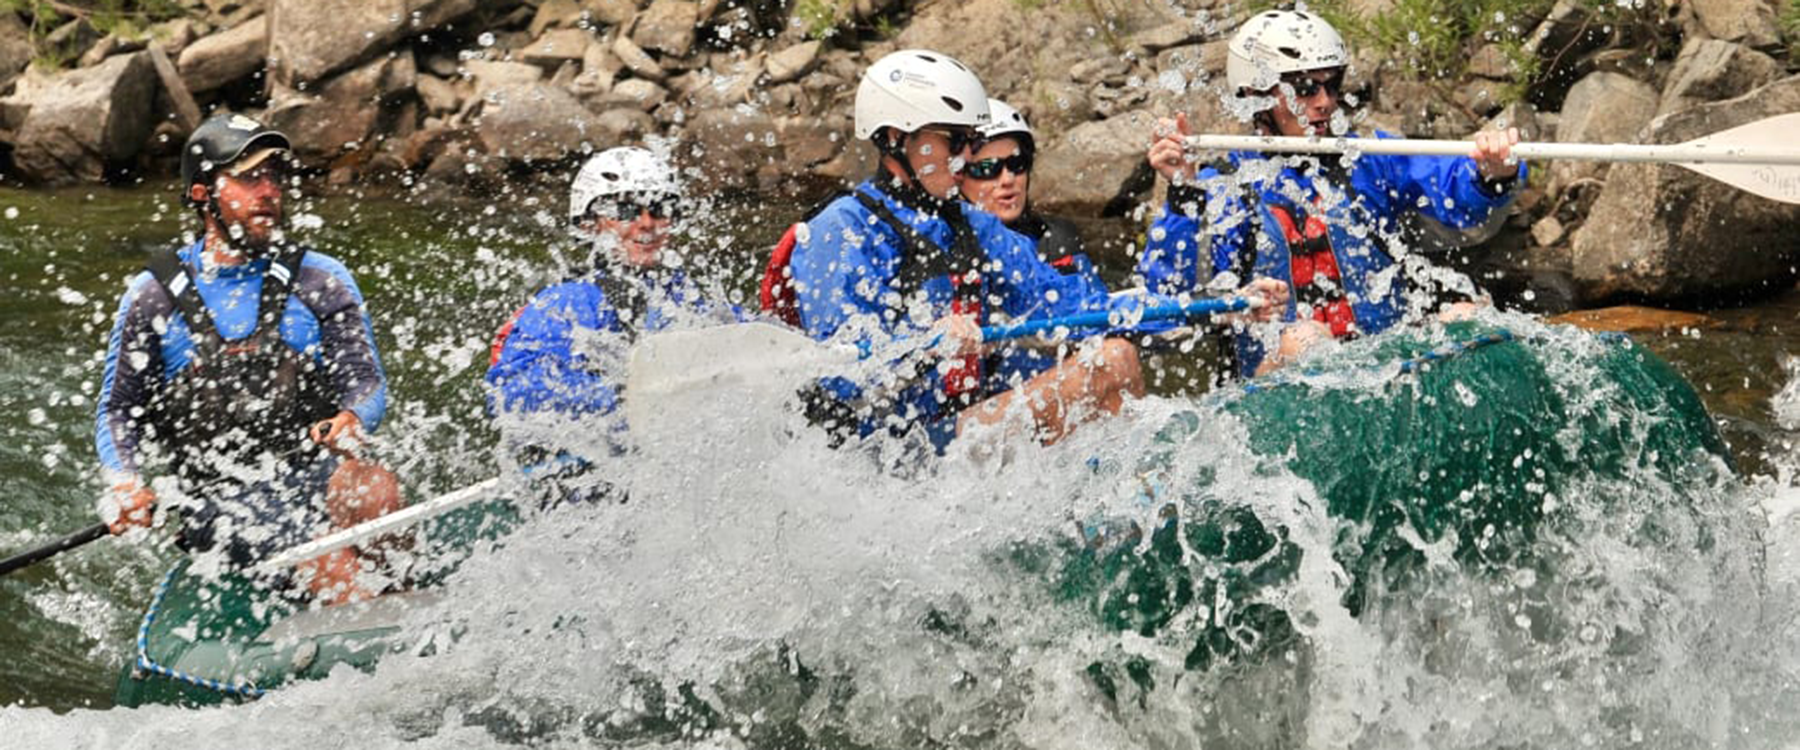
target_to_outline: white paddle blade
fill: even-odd
[[[625,395],[627,421],[635,435],[676,416],[694,420],[702,416],[680,406],[734,402],[747,407],[754,403],[785,402],[810,379],[846,368],[858,360],[856,352],[818,342],[797,331],[769,323],[757,322],[661,333],[641,337],[631,351]]]
[[[1800,165],[1707,162],[1680,165],[1703,175],[1764,198],[1790,204],[1800,204]],[[1800,113],[1792,113],[1764,119],[1687,142],[1712,152],[1769,152],[1782,150],[1796,152],[1796,134],[1800,132]]]

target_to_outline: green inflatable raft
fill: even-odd
[[[252,700],[293,681],[322,678],[341,665],[369,671],[387,653],[410,648],[430,650],[431,645],[399,640],[401,625],[410,614],[437,601],[434,590],[479,541],[499,538],[519,520],[511,504],[499,499],[453,511],[423,524],[415,541],[410,590],[385,594],[370,601],[320,608],[285,596],[248,577],[236,574],[200,575],[189,560],[180,561],[160,579],[138,629],[131,660],[119,676],[114,703],[128,707],[161,704],[201,706]]]
[[[1302,479],[1323,507],[1306,510],[1331,531],[1328,546],[1337,566],[1348,575],[1341,603],[1354,618],[1391,592],[1414,586],[1446,559],[1474,576],[1531,570],[1555,578],[1558,557],[1602,497],[1582,495],[1597,481],[1659,487],[1668,508],[1684,513],[1715,501],[1703,491],[1731,473],[1726,449],[1693,389],[1664,362],[1627,339],[1535,326],[1529,336],[1463,324],[1358,342],[1334,356],[1328,369],[1296,370],[1208,394],[1160,427],[1142,455],[1096,467],[1095,482],[1137,486],[1146,512],[1135,518],[1087,523],[1084,537],[1016,544],[995,553],[995,563],[1023,585],[1046,587],[1058,605],[1089,613],[1100,629],[1181,644],[1186,672],[1283,658],[1304,639],[1280,592],[1291,589],[1304,555],[1291,522],[1239,498],[1243,486],[1226,489],[1193,457],[1213,455],[1222,429],[1245,436],[1253,474]],[[119,682],[119,704],[172,703],[203,704],[250,699],[290,681],[320,677],[341,663],[365,669],[394,649],[418,647],[395,638],[401,615],[431,594],[422,590],[353,607],[308,610],[283,603],[235,578],[208,584],[177,567],[159,588],[137,643],[137,658]],[[1155,689],[1162,666],[1123,656],[1089,666],[1091,681],[1112,698]],[[971,627],[942,612],[924,626],[949,638]]]

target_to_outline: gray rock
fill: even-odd
[[[488,154],[513,161],[532,162],[558,160],[570,152],[608,147],[622,139],[614,121],[608,121],[592,113],[572,93],[540,82],[510,85],[491,91],[484,99],[477,126],[478,141]]]
[[[528,63],[554,69],[569,61],[578,62],[584,60],[593,37],[587,31],[576,28],[560,28],[551,30],[540,36],[520,53],[519,57]]]
[[[810,117],[783,117],[776,122],[777,139],[781,145],[783,161],[789,173],[799,173],[831,160],[842,151],[849,132],[841,132],[818,118]]]
[[[645,79],[631,79],[617,83],[610,93],[612,98],[646,112],[652,111],[667,99],[668,92],[656,83]]]
[[[0,92],[10,88],[12,84],[25,69],[34,55],[29,36],[29,31],[16,15],[10,13],[0,13]]]
[[[1472,78],[1455,91],[1455,101],[1462,107],[1482,118],[1491,117],[1501,109],[1500,98],[1502,83],[1482,78]]]
[[[1662,93],[1659,114],[1677,111],[1697,103],[1735,97],[1773,80],[1782,73],[1782,65],[1772,57],[1739,44],[1709,39],[1691,38],[1684,45],[1668,77],[1668,81]]]
[[[176,59],[191,44],[203,36],[199,23],[192,19],[179,18],[157,24],[150,28],[149,37],[156,44],[162,47],[166,54]]]
[[[412,55],[408,53],[380,58],[331,79],[307,92],[276,86],[264,119],[271,126],[289,135],[297,155],[313,164],[321,164],[338,158],[347,152],[371,148],[382,134],[377,126],[382,123],[384,112],[398,106],[403,99],[401,94],[414,89],[418,73]]]
[[[1481,47],[1470,60],[1467,71],[1473,75],[1496,80],[1510,80],[1515,72],[1513,63],[1506,56],[1499,44],[1486,44]]]
[[[1615,73],[1597,72],[1584,77],[1571,88],[1564,102],[1557,137],[1560,142],[1618,143],[1636,141],[1639,132],[1655,115],[1659,96],[1649,84]],[[1552,184],[1566,186],[1577,180],[1604,174],[1608,165],[1594,162],[1559,161],[1550,167]]]
[[[1779,5],[1773,0],[1692,0],[1692,8],[1699,22],[1710,36],[1723,41],[1738,42],[1758,47],[1770,46],[1779,42],[1780,37],[1776,21]]]
[[[1061,132],[1094,119],[1095,105],[1091,87],[1068,81],[1047,78],[1033,83],[1025,102],[1016,106],[1027,112],[1034,129],[1049,132]]]
[[[1144,160],[1157,117],[1149,111],[1139,110],[1108,119],[1078,125],[1042,148],[1032,183],[1034,198],[1039,204],[1092,207],[1102,205],[1113,197],[1122,181]]]
[[[1484,129],[1497,130],[1516,126],[1520,131],[1522,140],[1549,140],[1549,134],[1545,131],[1541,117],[1534,106],[1526,102],[1515,102],[1508,105],[1492,116],[1484,126]]]
[[[14,137],[14,167],[21,178],[34,182],[100,181],[108,165],[135,158],[155,126],[152,108],[158,81],[147,52],[140,52],[108,59],[99,66],[56,74],[29,88],[22,86],[15,98],[25,113]]]
[[[605,147],[606,143],[614,143],[637,140],[658,130],[656,120],[649,115],[639,110],[628,108],[618,108],[601,113],[598,117],[602,133],[608,134],[606,142],[598,143],[596,147]]]
[[[612,50],[614,54],[626,69],[641,77],[657,81],[665,80],[668,74],[657,61],[635,43],[628,36],[620,35],[614,43]]]
[[[77,63],[77,67],[90,67],[98,64],[110,56],[143,50],[146,45],[146,41],[142,39],[128,39],[115,34],[109,34],[98,41],[81,56]]]
[[[1199,41],[1208,35],[1202,17],[1196,17],[1185,23],[1171,23],[1158,25],[1132,34],[1126,42],[1126,46],[1138,48],[1148,53],[1153,54],[1169,48],[1185,45]]]
[[[1583,226],[1573,237],[1573,273],[1587,300],[1629,295],[1656,300],[1672,300],[1778,288],[1791,283],[1794,265],[1800,261],[1800,207],[1751,195],[1676,166],[1649,164],[1616,164]],[[1734,99],[1704,105],[1656,118],[1645,132],[1644,142],[1679,143],[1772,116],[1800,110],[1800,76],[1793,75]]]
[[[628,24],[636,17],[638,10],[635,0],[584,0],[582,8],[589,13],[591,19],[600,23],[616,27]]]
[[[539,6],[528,27],[528,34],[535,38],[542,37],[547,29],[574,27],[584,11],[581,5],[573,0],[547,0]]]
[[[479,5],[478,0],[269,0],[269,52],[273,82],[298,89],[377,55],[408,34],[435,29],[470,12]]]
[[[461,63],[456,58],[446,54],[438,53],[427,56],[423,61],[423,69],[439,77],[448,79],[461,76]]]
[[[1563,239],[1566,233],[1565,228],[1562,223],[1553,215],[1547,215],[1532,225],[1531,230],[1532,239],[1541,247],[1550,247],[1554,246]]]
[[[807,73],[818,60],[821,46],[820,41],[808,41],[782,50],[768,56],[766,67],[770,84],[780,84],[796,80]]]
[[[178,68],[185,83],[191,91],[202,93],[214,90],[250,75],[263,67],[268,53],[268,20],[260,16],[231,29],[205,37],[188,46],[179,57]]]
[[[1109,55],[1092,59],[1076,65],[1069,70],[1069,77],[1077,83],[1090,84],[1104,84],[1112,86],[1122,86],[1127,82],[1130,69],[1130,62],[1115,55]]]
[[[691,106],[701,109],[716,109],[730,107],[747,102],[757,92],[766,57],[759,54],[741,62],[732,68],[724,70],[698,71],[684,76],[684,87],[680,88]]]
[[[157,101],[163,110],[171,113],[182,131],[190,132],[200,123],[201,113],[190,92],[180,77],[173,62],[169,60],[166,54],[160,46],[151,45],[147,51],[161,85],[161,95]]]
[[[441,115],[455,112],[462,106],[463,99],[455,84],[433,75],[421,74],[418,78],[416,87],[420,100],[425,107],[428,115]]]
[[[779,140],[774,119],[764,113],[735,108],[705,109],[691,116],[686,138],[693,142],[695,158],[709,178],[738,185],[756,173],[760,166],[780,161]]]
[[[485,97],[493,90],[525,84],[537,83],[543,79],[544,71],[536,66],[522,63],[499,61],[471,60],[464,63],[464,69],[469,80],[473,83],[476,97]]]
[[[657,51],[677,58],[686,56],[691,49],[694,37],[694,29],[698,22],[698,4],[685,0],[654,0],[637,20],[631,34],[631,39],[643,49]]]

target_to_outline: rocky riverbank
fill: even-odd
[[[800,193],[867,175],[872,154],[851,139],[851,106],[858,76],[866,63],[897,48],[924,47],[951,53],[979,70],[991,93],[1024,109],[1042,133],[1036,200],[1077,210],[1128,210],[1154,200],[1153,191],[1129,189],[1155,116],[1188,110],[1200,132],[1241,132],[1219,97],[1226,41],[1247,10],[1208,0],[165,0],[128,23],[72,4],[39,1],[0,16],[0,128],[7,179],[34,184],[158,177],[174,173],[179,144],[203,113],[220,107],[257,114],[292,135],[302,159],[337,184],[378,180],[479,190],[555,169],[594,149],[652,138],[668,138],[700,176],[718,185]],[[1525,0],[1487,20],[1447,0],[1338,0],[1317,6],[1340,21],[1358,52],[1352,73],[1361,131],[1377,127],[1415,137],[1463,137],[1481,126],[1517,123],[1531,139],[1570,142],[1677,142],[1800,108],[1791,40],[1800,15],[1790,0],[1670,0],[1641,4]],[[1525,238],[1505,256],[1518,272],[1565,279],[1578,302],[1625,298],[1682,302],[1790,286],[1800,263],[1800,208],[1746,195],[1672,166],[1541,165],[1509,223]]]

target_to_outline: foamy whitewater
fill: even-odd
[[[1190,400],[1150,399],[1051,448],[980,435],[939,463],[911,471],[880,450],[834,451],[787,410],[742,408],[726,418],[704,401],[662,419],[688,428],[655,433],[630,460],[609,461],[601,473],[631,493],[627,504],[566,505],[532,516],[522,528],[469,558],[435,604],[413,611],[401,645],[371,675],[343,668],[326,680],[287,686],[254,703],[216,709],[0,710],[10,747],[394,746],[865,747],[1195,748],[1785,747],[1795,730],[1800,524],[1790,459],[1780,477],[1746,482],[1707,454],[1675,485],[1651,470],[1571,478],[1531,563],[1495,571],[1471,570],[1453,558],[1454,539],[1413,538],[1429,564],[1400,591],[1374,587],[1358,615],[1343,604],[1352,577],[1333,556],[1350,538],[1310,484],[1250,450],[1244,424],[1223,410],[1231,393]],[[1156,529],[1165,503],[1186,517],[1241,506],[1283,538],[1264,558],[1227,562],[1183,546],[1179,561],[1201,596],[1150,634],[1108,625],[1094,598],[1059,594],[1055,572],[1099,529]],[[1590,372],[1551,368],[1574,425],[1598,402]],[[1251,607],[1285,611],[1297,638],[1275,650],[1257,648],[1272,631],[1240,626]],[[1490,312],[1492,320],[1569,350],[1601,345],[1580,334]],[[1394,374],[1373,373],[1331,386],[1376,391]],[[1209,664],[1194,665],[1196,639],[1223,639]],[[66,600],[51,617],[79,624],[83,606]],[[1098,541],[1099,545],[1150,545],[1149,536]]]

